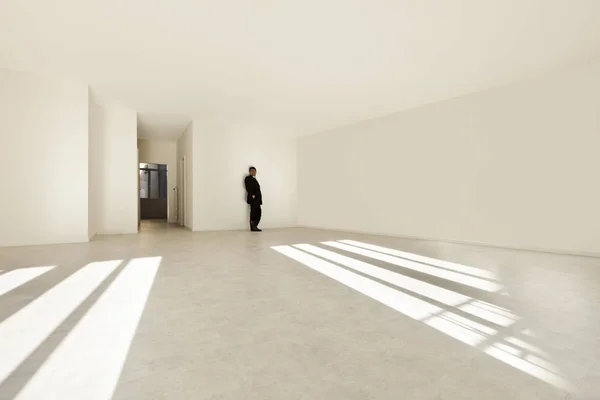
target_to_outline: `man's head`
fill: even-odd
[[[249,170],[249,174],[252,176],[256,176],[257,171],[255,167],[250,167]]]

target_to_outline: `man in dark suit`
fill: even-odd
[[[254,232],[262,232],[258,227],[260,222],[262,213],[261,207],[262,203],[262,196],[260,186],[256,178],[256,167],[249,167],[249,175],[245,179],[245,186],[247,193],[247,202],[250,206],[250,229]]]

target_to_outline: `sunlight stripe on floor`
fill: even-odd
[[[494,282],[479,278],[468,276],[460,273],[442,269],[428,265],[388,255],[373,251],[336,242],[323,242],[322,244],[352,253],[361,255],[404,268],[427,274],[433,276],[452,281],[465,285],[490,292],[496,292],[500,290],[502,286]]]
[[[54,266],[44,266],[40,267],[34,267],[22,268],[10,271],[0,276],[0,296],[1,296],[17,288],[54,268]]]
[[[303,264],[308,267],[376,300],[385,305],[413,319],[423,320],[432,315],[444,314],[444,318],[438,317],[429,319],[423,323],[433,327],[458,340],[471,345],[476,345],[482,342],[490,335],[496,334],[496,330],[447,311],[439,307],[410,295],[402,292],[314,256],[289,246],[277,246],[272,249]]]
[[[539,347],[531,345],[530,343],[524,341],[524,340],[513,337],[510,337],[503,340],[513,345],[522,348],[524,351],[529,352],[535,355],[543,357],[548,358],[548,354],[540,349]]]
[[[77,308],[120,264],[121,260],[108,261],[91,263],[77,271],[8,318],[0,323],[0,384]]]
[[[524,358],[504,349],[498,344],[494,344],[484,349],[485,353],[511,366],[540,380],[567,391],[573,391],[573,387],[566,378],[559,373],[557,368],[550,362],[539,357],[529,355]]]
[[[414,297],[350,271],[324,260],[289,246],[276,246],[272,249],[359,292],[364,294],[411,318],[420,320],[425,324],[468,345],[477,346],[487,341],[493,341],[494,337],[498,335],[498,331],[488,326],[483,325]],[[485,353],[517,369],[556,387],[568,390],[572,390],[570,383],[549,361],[533,355],[522,358],[516,355],[520,350],[498,343],[493,343],[482,349]]]
[[[509,310],[490,303],[479,300],[475,300],[459,306],[458,309],[467,313],[489,321],[499,325],[507,327],[517,322],[521,318]]]
[[[399,287],[403,288],[430,298],[451,306],[457,306],[473,299],[471,297],[418,280],[397,273],[389,270],[324,249],[308,244],[300,244],[293,246],[304,251],[355,270]]]
[[[107,400],[111,399],[127,357],[128,352],[161,261],[161,257],[132,259],[120,274],[57,348],[17,396],[14,400],[61,400],[68,399]]]
[[[482,269],[442,260],[428,257],[406,252],[365,243],[352,240],[341,240],[338,242],[380,252],[386,254],[403,258],[444,268],[488,279],[496,279],[495,273]]]
[[[358,260],[324,249],[308,244],[293,245],[295,247],[347,267],[402,288],[447,305],[455,307],[460,306],[460,309],[470,314],[502,326],[508,326],[514,323],[519,318],[507,310],[503,310],[503,314],[496,310],[496,306],[476,300],[471,297],[413,278]]]

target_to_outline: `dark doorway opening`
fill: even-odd
[[[166,224],[168,215],[167,184],[167,166],[162,164],[153,164],[141,163],[139,168],[140,178],[140,218],[143,220],[163,220]]]

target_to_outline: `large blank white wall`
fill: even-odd
[[[299,144],[299,225],[392,235],[483,243],[510,247],[582,253],[600,253],[600,61],[546,76],[538,79],[463,97],[404,112],[326,133],[301,138]]]
[[[91,103],[89,108],[90,116],[90,185],[92,185],[90,192],[92,208],[90,209],[92,224],[95,228],[94,234],[118,234],[137,233],[138,221],[138,190],[139,168],[137,160],[137,113],[129,109],[118,107],[102,107]]]
[[[44,244],[88,241],[88,87],[82,83],[52,79],[33,74],[0,69],[0,181],[2,185],[0,201],[0,246]]]
[[[297,199],[297,157],[296,139],[279,135],[274,136],[241,127],[223,127],[194,121],[195,176],[194,229],[200,231],[248,229],[248,206],[245,202],[245,192],[243,181],[251,164],[257,168],[263,196],[263,219],[260,227],[273,228],[296,226]]]
[[[95,177],[99,175],[94,167],[95,158],[92,147],[94,141],[91,135],[92,130],[91,127],[95,120],[93,117],[91,108],[93,107],[92,96],[91,90],[88,89],[88,147],[88,181],[87,185],[88,189],[88,240],[92,239],[96,233],[97,229],[96,224],[96,211],[98,207],[98,200],[95,194],[97,189]]]
[[[176,146],[177,161],[178,165],[177,171],[178,177],[178,206],[180,210],[184,210],[183,217],[183,224],[188,228],[192,230],[194,229],[194,157],[194,123],[191,122],[178,140]],[[180,169],[180,161],[185,158],[185,172]],[[183,183],[181,177],[183,177],[184,182]]]
[[[168,222],[172,223],[176,222],[176,210],[174,189],[177,185],[177,144],[173,142],[143,139],[138,139],[139,159],[140,163],[147,163],[167,165],[167,182],[168,218]]]

